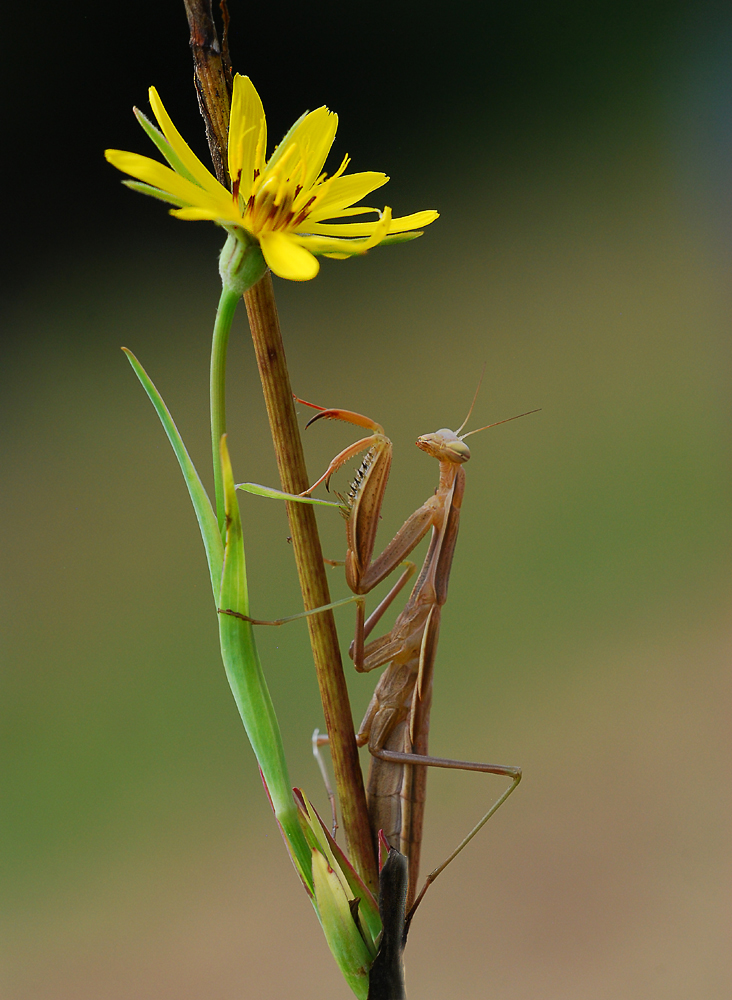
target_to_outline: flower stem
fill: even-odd
[[[378,883],[376,861],[368,818],[363,780],[355,740],[352,716],[332,610],[307,618],[343,819],[343,823],[352,863],[371,890],[376,891]],[[283,491],[301,494],[309,484],[273,291],[271,275],[267,274],[244,295]],[[309,505],[288,502],[287,507],[294,552],[306,611],[330,603],[330,595],[314,511]]]
[[[238,292],[224,285],[221,293],[213,332],[210,371],[210,401],[215,503],[218,526],[223,539],[225,535],[225,511],[220,449],[221,438],[226,433],[225,400],[225,382],[227,349],[232,321],[240,296]]]
[[[219,260],[219,270],[222,281],[222,288],[213,331],[210,373],[210,400],[213,464],[217,521],[223,540],[225,540],[225,507],[220,448],[221,437],[226,433],[226,415],[225,400],[227,352],[230,332],[234,314],[244,292],[257,282],[266,271],[266,264],[258,245],[252,240],[240,238],[230,233],[222,249]]]

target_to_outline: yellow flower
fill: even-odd
[[[150,103],[163,135],[138,111],[134,113],[171,167],[147,157],[119,150],[106,150],[106,158],[117,168],[139,180],[125,182],[131,187],[177,206],[170,213],[185,220],[212,220],[247,243],[253,239],[259,245],[268,267],[283,279],[309,280],[317,274],[320,266],[314,254],[342,258],[363,253],[377,244],[403,241],[422,235],[417,230],[436,220],[438,212],[424,211],[393,220],[390,207],[380,210],[353,205],[389,180],[384,173],[368,172],[344,175],[350,158],[346,157],[331,178],[321,172],[335,137],[338,117],[324,106],[303,116],[295,123],[267,161],[266,157],[267,129],[263,105],[250,79],[237,74],[234,80],[228,147],[228,168],[232,183],[231,191],[223,187],[186,144],[169,117],[154,87],[149,89]],[[379,214],[376,221],[340,224],[328,221],[372,212]]]

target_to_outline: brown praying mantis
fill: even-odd
[[[307,424],[323,419],[342,420],[369,430],[370,434],[341,451],[330,463],[325,473],[302,495],[307,496],[322,482],[328,487],[331,477],[346,461],[366,451],[343,504],[347,530],[346,579],[357,603],[356,631],[349,651],[358,672],[365,672],[388,664],[378,683],[356,738],[359,747],[367,744],[372,757],[367,789],[370,821],[376,847],[380,830],[389,844],[409,859],[405,936],[415,910],[429,886],[466,845],[516,788],[522,776],[520,767],[439,758],[427,754],[433,673],[442,611],[446,598],[465,486],[464,464],[471,456],[464,438],[517,417],[513,417],[461,434],[472,413],[478,389],[467,416],[456,432],[445,428],[419,437],[416,446],[439,461],[439,483],[435,492],[405,522],[380,555],[373,557],[377,528],[392,461],[392,444],[380,425],[365,416],[345,409],[327,409],[297,400],[320,411]],[[510,777],[511,784],[448,858],[429,875],[420,893],[416,894],[425,800],[427,766],[462,769]],[[431,528],[432,535],[424,563],[405,606],[388,633],[367,643],[367,638],[417,568],[406,559]],[[366,620],[363,597],[400,567],[404,567],[401,577]],[[248,618],[255,624],[279,624],[301,615],[269,622]]]

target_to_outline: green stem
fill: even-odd
[[[220,443],[226,431],[225,389],[227,352],[231,327],[236,308],[243,294],[254,284],[259,281],[266,270],[266,265],[258,245],[240,232],[229,234],[220,255],[219,265],[222,287],[213,333],[210,372],[210,400],[213,465],[217,521],[223,540],[225,536],[225,509],[221,462]]]
[[[225,537],[225,508],[220,449],[221,438],[226,432],[225,390],[227,350],[232,321],[241,294],[225,284],[222,288],[213,332],[210,371],[210,406],[215,502],[218,526],[223,538]]]

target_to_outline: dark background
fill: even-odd
[[[462,421],[485,361],[486,373],[473,427],[539,406],[542,413],[473,438],[463,520],[441,639],[433,717],[435,753],[523,764],[526,778],[518,793],[431,892],[406,952],[410,997],[721,1000],[729,994],[729,378],[730,251],[732,235],[732,16],[724,3],[526,3],[243,5],[231,0],[233,62],[258,86],[274,140],[305,110],[326,103],[341,116],[331,167],[348,151],[353,169],[385,170],[393,178],[375,201],[403,214],[434,206],[443,214],[420,241],[345,262],[325,261],[315,282],[276,285],[294,387],[306,398],[363,411],[383,423],[396,448],[381,537],[385,540],[434,488],[437,470],[412,446],[417,434]],[[17,6],[9,16],[5,53],[2,338],[2,817],[2,994],[10,1000],[140,1000],[347,995],[271,819],[221,668],[204,559],[179,473],[155,417],[118,348],[132,348],[158,383],[203,474],[207,476],[207,353],[218,288],[218,229],[170,219],[163,206],[125,190],[101,153],[109,146],[153,154],[130,111],[154,83],[182,135],[205,158],[182,3]],[[321,718],[303,627],[261,635],[261,653],[285,737],[292,778],[325,805],[307,741]],[[297,610],[298,598],[283,512],[273,503],[245,496],[243,506],[254,612],[273,616]],[[276,474],[243,314],[235,321],[230,368],[231,441],[237,478],[274,484]],[[474,775],[430,775],[425,866],[438,863],[486,806],[496,786]],[[313,476],[352,437],[335,425],[307,432],[308,463]],[[342,523],[321,515],[326,552],[342,553]],[[374,684],[350,677],[355,715],[360,717]],[[353,615],[339,613],[345,646]]]

